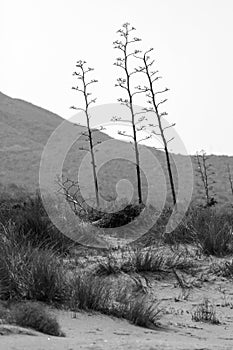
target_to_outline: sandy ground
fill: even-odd
[[[62,329],[66,334],[65,338],[52,337],[35,332],[30,335],[26,335],[20,330],[21,334],[17,334],[17,328],[4,334],[0,340],[0,349],[10,350],[62,350],[91,349],[101,350],[104,349],[112,349],[116,350],[121,349],[146,349],[150,350],[159,349],[185,349],[189,350],[196,349],[202,350],[213,349],[221,350],[226,349],[233,350],[233,282],[224,278],[213,276],[208,276],[208,281],[199,286],[192,288],[184,300],[180,289],[176,284],[176,279],[172,280],[171,276],[159,281],[156,277],[151,275],[152,287],[159,300],[162,300],[161,307],[164,307],[164,313],[160,322],[162,327],[157,330],[153,330],[137,327],[124,320],[109,317],[99,314],[78,313],[75,318],[72,312],[52,310],[57,316]],[[216,314],[221,323],[217,325],[193,321],[191,316],[196,305],[202,301],[203,297],[207,297],[216,305]]]
[[[216,326],[204,324],[189,325],[180,323],[178,327],[171,327],[166,330],[157,330],[157,331],[136,327],[123,320],[114,319],[100,315],[78,314],[76,319],[72,319],[70,314],[65,313],[59,315],[60,321],[63,329],[66,333],[66,338],[49,337],[45,335],[18,335],[2,336],[0,342],[1,349],[34,350],[50,349],[52,350],[99,349],[146,349],[150,350],[155,349],[200,349],[227,349],[232,350],[233,346],[233,332],[232,325],[224,325]]]
[[[154,330],[139,327],[132,325],[128,321],[110,317],[101,314],[80,312],[75,315],[71,312],[55,310],[51,310],[57,317],[62,330],[67,336],[63,338],[50,336],[17,327],[0,325],[0,350],[74,350],[78,349],[113,350],[123,349],[142,350],[146,349],[151,350],[159,349],[190,350],[194,349],[199,350],[216,349],[220,350],[233,349],[233,280],[219,276],[210,268],[211,264],[221,263],[223,259],[203,258],[196,258],[195,274],[181,270],[176,270],[186,287],[182,290],[174,273],[147,273],[145,277],[149,283],[149,294],[161,301],[160,306],[163,310],[159,328]],[[202,322],[196,322],[192,319],[192,315],[198,304],[202,302],[204,298],[208,298],[215,307],[216,315],[220,322],[218,325]],[[89,257],[88,264],[85,259],[85,267],[96,263],[96,256]]]

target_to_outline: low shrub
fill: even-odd
[[[86,222],[91,222],[96,226],[102,228],[110,228],[119,227],[126,224],[130,223],[133,219],[137,217],[145,207],[145,204],[129,203],[127,199],[124,199],[120,201],[115,201],[111,198],[107,204],[101,207],[97,207],[86,202],[83,198],[81,194],[79,186],[77,182],[70,179],[64,179],[57,182],[60,186],[60,191],[61,195],[65,196],[71,208],[75,214],[82,220]]]
[[[191,206],[182,221],[174,231],[169,234],[164,234],[164,243],[171,244],[175,244],[179,243],[186,244],[193,244],[198,246],[202,253],[209,255],[222,256],[229,254],[233,252],[233,237],[232,233],[233,225],[233,212],[225,212],[216,207],[205,208],[196,206],[195,208]]]
[[[138,216],[139,216],[141,212],[144,208],[144,205],[133,204],[129,204],[127,205],[121,209],[122,208],[116,208],[110,213],[106,213],[102,214],[102,216],[98,221],[96,224],[99,227],[106,228],[110,228],[119,227],[128,224]]]
[[[43,305],[38,303],[32,302],[21,302],[23,303],[14,304],[11,308],[10,312],[11,316],[11,323],[14,323],[19,326],[24,327],[35,329],[36,331],[55,336],[64,336],[64,334],[61,330],[58,322],[55,317],[52,317]]]
[[[20,191],[19,188],[16,192],[11,190],[7,187],[0,189],[0,222],[4,225],[6,225],[9,220],[16,216],[19,211],[23,209],[26,204],[26,203],[28,196],[28,192],[27,194],[25,190]]]
[[[17,217],[16,215],[13,219],[16,224],[19,233],[20,239],[24,237],[24,240],[28,241],[35,247],[41,246],[42,247],[50,248],[61,253],[69,253],[74,246],[74,242],[66,236],[59,231],[51,222],[44,208],[40,195],[37,193],[34,197],[30,197],[28,202],[23,210],[19,211]]]
[[[199,246],[204,254],[210,255],[223,256],[228,254],[233,251],[233,238],[232,234],[233,222],[233,213],[230,215],[226,213],[220,211],[216,208],[198,208],[192,212],[188,220],[188,229],[192,237],[194,242]]]
[[[6,306],[7,305],[3,305],[2,301],[0,304],[0,324],[2,323],[6,323],[9,318],[9,311]]]
[[[63,263],[62,258],[57,255],[50,249],[43,249],[35,248],[28,242],[23,244],[14,239],[16,234],[14,225],[7,228],[3,227],[0,234],[0,297],[4,299],[34,299],[39,301],[60,303],[64,302],[66,295],[66,269]]]
[[[35,247],[42,246],[48,248],[48,247],[60,253],[69,253],[74,246],[74,242],[59,231],[51,222],[44,208],[39,192],[37,192],[33,195],[25,192],[13,194],[11,193],[8,194],[4,192],[0,203],[0,222],[6,226],[9,221],[14,222],[18,233],[19,234],[14,236],[17,241],[21,242],[22,240],[30,242],[31,245]]]

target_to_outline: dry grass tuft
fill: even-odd
[[[216,315],[216,311],[214,305],[210,303],[211,302],[207,299],[204,299],[202,303],[197,306],[195,311],[192,314],[192,320],[196,321],[197,322],[207,322],[213,324],[220,324],[220,322]]]

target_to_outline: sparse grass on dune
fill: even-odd
[[[3,299],[31,299],[48,302],[61,303],[65,301],[66,276],[66,270],[61,257],[55,255],[51,249],[41,249],[32,247],[30,243],[21,243],[14,239],[15,234],[16,234],[14,226],[6,228],[3,226],[0,234],[0,297]]]
[[[196,321],[197,322],[207,322],[213,324],[220,324],[220,322],[216,315],[216,311],[214,306],[208,299],[204,299],[202,303],[199,304],[193,312],[192,315],[192,320]]]
[[[164,265],[166,259],[160,254],[158,254],[150,248],[145,250],[137,249],[126,249],[120,250],[116,253],[111,253],[107,255],[106,259],[102,259],[98,264],[96,271],[97,274],[102,275],[118,274],[118,273],[122,272],[126,273],[147,271],[156,272],[160,271]]]
[[[130,251],[132,262],[135,267],[135,272],[145,272],[143,271],[156,272],[160,271],[164,268],[165,264],[166,257],[164,256],[160,253],[157,253],[152,247],[145,250],[139,249],[134,249]]]
[[[111,298],[112,291],[111,284],[107,280],[103,278],[99,278],[91,274],[74,274],[70,280],[69,284],[70,292],[69,306],[73,311],[78,310],[92,310],[107,313],[109,312],[109,305]]]
[[[184,244],[191,244],[198,247],[202,253],[207,255],[224,256],[233,253],[233,210],[227,211],[222,210],[221,207],[206,208],[197,206],[190,206],[182,221],[174,231],[168,234],[162,235],[164,243],[169,245]],[[169,219],[168,217],[165,222]]]
[[[182,252],[170,252],[164,247],[159,249],[156,247],[151,246],[151,247],[142,249],[136,248],[121,249],[118,251],[109,253],[105,259],[101,259],[98,263],[96,270],[97,275],[105,275],[118,274],[122,272],[125,273],[160,272],[169,272],[173,268],[184,270],[188,270],[194,267],[194,262],[192,262],[188,255],[186,255]]]
[[[34,248],[30,244],[23,241],[19,244],[14,238],[15,233],[15,226],[5,228],[4,226],[0,235],[0,298],[4,300],[22,302],[27,301],[41,301],[47,303],[70,308],[75,311],[80,310],[89,310],[98,311],[106,314],[124,318],[136,324],[146,326],[154,324],[159,313],[156,307],[152,308],[152,304],[146,297],[140,303],[140,309],[139,306],[138,298],[140,295],[140,283],[135,283],[136,279],[130,279],[133,288],[127,290],[127,295],[125,285],[120,284],[116,290],[114,281],[101,277],[95,276],[90,273],[84,275],[80,274],[75,275],[63,261],[62,256],[57,255],[50,249]],[[32,320],[30,312],[23,316],[27,309],[19,311],[20,325],[29,326]],[[47,322],[43,323],[42,316],[39,315],[34,328],[41,322],[46,328]]]
[[[72,292],[69,306],[74,313],[80,310],[92,311],[90,310],[101,312],[105,314],[127,319],[128,320],[136,325],[149,328],[153,328],[158,326],[158,321],[161,316],[161,310],[157,302],[151,301],[149,297],[141,293],[137,294],[134,293],[138,286],[136,285],[134,280],[128,281],[124,281],[124,283],[114,283],[110,278],[94,276],[85,274],[83,275],[74,275],[71,281],[71,286]]]
[[[71,267],[69,259],[64,259],[64,253],[71,258],[70,243],[61,233],[57,234],[44,214],[40,198],[34,197],[32,201],[27,203],[28,211],[21,207],[15,208],[0,229],[0,299],[17,302],[16,306],[11,309],[13,319],[21,325],[50,331],[58,334],[58,325],[52,321],[49,329],[50,320],[46,315],[38,313],[38,318],[31,316],[38,311],[38,304],[30,304],[31,301],[37,301],[71,309],[75,314],[78,310],[95,311],[126,319],[136,325],[151,328],[157,327],[162,313],[158,302],[151,297],[151,283],[144,273],[149,272],[156,274],[172,273],[177,270],[187,272],[194,271],[196,266],[188,252],[184,250],[174,249],[174,245],[181,246],[189,243],[199,248],[202,253],[209,255],[223,256],[233,251],[232,230],[233,219],[231,213],[222,212],[214,208],[190,208],[183,221],[172,234],[172,238],[162,234],[167,221],[171,212],[167,207],[156,225],[156,235],[161,228],[161,235],[154,240],[148,239],[144,247],[134,244],[108,252],[107,255],[97,258],[96,264],[87,269],[85,273],[76,265]],[[222,275],[232,277],[233,273],[232,262],[226,262],[221,271]],[[202,310],[198,309],[194,316],[197,320],[203,316],[205,304]],[[87,231],[91,229],[91,223],[86,223],[83,229]],[[1,308],[0,315],[7,317],[6,310]],[[148,236],[154,234],[152,229]]]
[[[35,247],[42,246],[46,248],[50,248],[59,253],[68,254],[75,245],[73,241],[61,233],[51,222],[45,210],[39,193],[31,194],[27,193],[26,190],[20,190],[20,188],[16,188],[17,192],[16,195],[12,193],[8,195],[4,192],[0,194],[0,223],[7,226],[9,222],[13,222],[16,228],[17,234],[15,234],[15,240],[20,241],[25,240]],[[54,205],[51,201],[51,206]]]
[[[154,328],[159,326],[158,321],[160,320],[162,313],[163,310],[159,307],[159,303],[158,301],[148,300],[147,296],[141,296],[129,302],[128,306],[127,315],[127,319],[131,321],[134,324],[138,326],[149,328]]]
[[[174,231],[169,234],[164,233],[165,228],[172,212],[172,207],[165,207],[154,226],[149,232],[139,239],[136,247],[140,245],[149,247],[160,240],[169,245],[184,244],[192,244],[198,246],[203,253],[209,255],[223,256],[233,252],[233,209],[229,208],[226,210],[219,208],[205,208],[191,205],[184,217],[182,221]],[[35,195],[30,195],[24,190],[16,189],[19,191],[18,195],[7,198],[6,194],[2,197],[0,205],[0,220],[5,226],[11,219],[15,224],[19,234],[15,239],[24,239],[31,242],[33,246],[37,247],[43,244],[46,248],[51,247],[53,250],[68,254],[75,245],[73,241],[58,231],[50,221],[43,207],[42,201],[38,193]],[[126,222],[128,222],[137,216],[143,208],[137,205],[128,205],[123,209],[119,206],[120,212],[109,214],[101,212],[97,215],[98,220],[95,225],[99,226],[108,227],[120,226]],[[96,216],[94,208],[89,214]],[[151,207],[149,211],[156,211],[156,209]]]
[[[223,270],[223,275],[224,277],[228,277],[233,278],[233,259],[229,262],[225,262]]]
[[[216,263],[216,262],[211,264],[210,267],[210,272],[211,272],[219,276],[225,277],[231,279],[233,278],[233,259],[229,261],[223,261]]]
[[[196,208],[191,212],[187,225],[189,234],[193,237],[193,242],[198,245],[203,253],[208,255],[223,256],[229,254],[233,252],[233,237],[232,233],[233,225],[233,212],[229,214],[222,212],[216,208]]]

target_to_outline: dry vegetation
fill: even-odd
[[[44,211],[39,195],[30,196],[19,189],[16,196],[2,196],[0,207],[0,298],[1,302],[0,318],[5,322],[35,329],[49,334],[63,335],[55,318],[51,320],[46,308],[41,308],[41,304],[72,311],[74,318],[79,310],[98,312],[126,319],[136,325],[154,329],[161,327],[165,315],[169,313],[168,308],[159,294],[159,282],[171,281],[180,293],[174,298],[174,302],[188,300],[195,289],[200,288],[212,278],[225,278],[231,280],[233,275],[233,262],[230,258],[233,250],[233,214],[217,208],[190,207],[182,223],[171,235],[165,235],[163,230],[171,212],[167,207],[155,226],[143,237],[136,242],[107,251],[103,250],[87,249],[71,241],[60,233],[52,224]],[[212,304],[206,300],[193,310],[190,318],[194,321],[210,322],[215,324],[219,323]],[[232,302],[224,303],[230,307]]]

